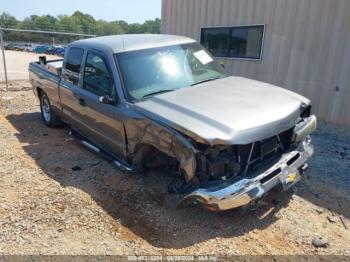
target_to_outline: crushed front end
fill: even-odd
[[[300,118],[297,124],[292,128],[284,132],[272,137],[246,145],[221,146],[202,148],[197,156],[197,174],[201,182],[200,186],[191,193],[184,197],[181,204],[186,205],[196,202],[201,204],[211,210],[217,211],[231,209],[245,205],[256,199],[260,198],[267,192],[278,185],[282,185],[285,190],[297,183],[301,178],[307,167],[307,160],[312,156],[314,151],[310,135],[316,128],[317,124],[317,120],[315,116],[311,115],[306,117]]]

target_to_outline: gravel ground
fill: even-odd
[[[313,137],[315,144],[316,154],[310,162],[310,171],[295,189],[295,193],[273,192],[257,204],[245,208],[217,213],[209,212],[199,207],[176,209],[179,196],[167,194],[167,187],[175,178],[164,170],[131,175],[121,172],[112,164],[81,146],[68,137],[68,128],[48,129],[41,122],[38,103],[31,91],[11,91],[0,93],[0,254],[125,254],[140,255],[191,254],[195,255],[272,254],[350,254],[350,229],[345,229],[340,216],[350,228],[350,174],[350,129],[322,123]],[[325,248],[317,248],[312,245],[312,240],[317,237],[327,238],[329,245]],[[13,89],[27,89],[28,83],[14,84]],[[72,171],[77,165],[82,170]]]

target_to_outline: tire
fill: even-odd
[[[49,98],[45,92],[42,92],[40,96],[40,107],[42,119],[45,125],[51,128],[53,128],[61,126],[62,122],[60,121],[59,117],[52,109]]]

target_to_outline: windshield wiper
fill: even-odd
[[[215,80],[222,78],[223,77],[214,77],[212,78],[207,79],[191,84],[191,86],[192,86],[207,82]]]
[[[166,90],[161,90],[150,93],[143,96],[141,97],[144,98],[155,95],[164,93],[169,92],[176,90],[177,89],[164,89]]]

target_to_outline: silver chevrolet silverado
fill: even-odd
[[[46,56],[29,65],[30,79],[34,92],[40,100],[42,119],[47,126],[56,127],[63,122],[71,128],[71,134],[84,145],[114,162],[118,167],[131,172],[158,167],[174,170],[179,177],[179,184],[170,186],[170,191],[184,195],[181,205],[199,203],[211,210],[225,210],[245,205],[261,197],[277,185],[287,189],[299,181],[307,168],[307,161],[313,152],[310,135],[316,128],[316,117],[311,114],[311,102],[302,96],[282,88],[249,79],[227,75],[222,65],[217,62],[208,51],[192,39],[178,36],[162,35],[119,35],[80,40],[72,43],[68,46],[63,60],[46,61]]]

